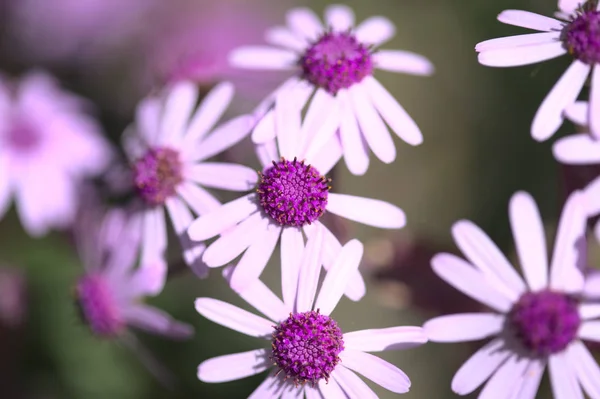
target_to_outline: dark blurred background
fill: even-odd
[[[443,313],[477,310],[480,306],[442,283],[429,269],[429,257],[438,251],[456,251],[450,235],[451,223],[465,217],[478,223],[511,258],[513,249],[507,217],[508,198],[518,189],[532,192],[552,234],[566,190],[584,184],[588,172],[579,168],[562,169],[552,158],[550,142],[536,143],[528,130],[536,108],[567,65],[567,58],[514,69],[493,69],[478,65],[474,47],[478,41],[525,31],[496,22],[496,15],[504,9],[517,8],[548,15],[555,11],[556,2],[537,0],[455,0],[355,0],[345,3],[354,8],[358,21],[376,14],[386,15],[398,27],[396,37],[382,47],[410,50],[427,56],[437,67],[434,77],[424,78],[381,72],[376,75],[415,119],[424,134],[425,143],[415,149],[395,138],[399,159],[390,166],[375,160],[364,178],[350,175],[343,164],[335,170],[334,191],[384,199],[405,209],[409,225],[399,233],[350,224],[340,225],[343,241],[356,236],[367,244],[363,270],[368,279],[367,297],[358,304],[344,299],[334,314],[343,330],[422,324],[427,318]],[[283,23],[286,8],[307,4],[320,15],[327,3],[322,1],[207,0],[0,0],[0,72],[14,78],[34,68],[46,69],[59,78],[64,87],[91,100],[107,135],[117,145],[122,130],[131,122],[136,101],[172,79],[193,78],[206,89],[221,79],[233,80],[237,88],[236,101],[228,116],[249,111],[280,78],[271,74],[234,71],[225,65],[227,51],[240,44],[260,44],[265,27]],[[217,269],[203,282],[186,270],[174,274],[163,293],[149,302],[196,327],[196,336],[188,342],[174,342],[140,333],[139,338],[178,380],[171,390],[160,385],[131,351],[115,343],[96,339],[79,320],[73,302],[73,285],[83,269],[67,235],[55,232],[39,240],[25,235],[13,210],[0,223],[0,398],[56,399],[245,398],[263,378],[265,374],[231,383],[207,384],[196,380],[196,366],[209,357],[257,348],[262,343],[202,319],[193,308],[194,297],[212,296],[246,306],[230,292]],[[453,398],[449,380],[460,365],[481,343],[449,345],[431,344],[408,351],[382,354],[409,374],[414,385],[405,398]],[[247,142],[226,153],[229,160],[257,164]],[[272,262],[264,275],[268,284],[278,293],[278,266]],[[382,399],[398,396],[374,387]],[[568,133],[574,127],[567,125],[558,134]],[[538,397],[548,395],[546,382]],[[178,261],[175,243],[171,259]]]

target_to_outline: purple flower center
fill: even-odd
[[[344,349],[343,334],[335,321],[329,317],[321,314],[316,310],[302,313],[290,314],[290,317],[275,327],[272,337],[272,359],[280,369],[289,378],[293,379],[296,384],[309,382],[313,385],[322,379],[327,380],[340,359],[338,355]]]
[[[580,318],[576,300],[572,297],[563,293],[554,292],[549,290],[534,292],[527,292],[523,294],[513,307],[509,315],[508,321],[512,327],[515,334],[524,347],[539,356],[546,356],[563,350],[575,339],[580,325]]]
[[[562,37],[567,50],[577,59],[588,64],[600,63],[600,12],[595,10],[595,2],[589,2],[582,9],[577,17],[569,24],[564,28]]]
[[[357,41],[354,35],[347,32],[326,32],[305,52],[299,62],[302,69],[302,77],[316,86],[324,89],[334,96],[340,89],[347,88],[361,81],[364,77],[372,74],[373,64],[370,48]]]
[[[113,337],[119,334],[123,329],[125,324],[120,314],[112,292],[106,281],[102,276],[93,274],[83,276],[77,283],[76,290],[79,308],[83,317],[93,332],[99,336],[104,337]]]
[[[38,130],[23,118],[17,117],[11,123],[6,133],[6,143],[8,147],[20,152],[29,152],[38,145],[41,140],[41,136]]]
[[[278,162],[273,161],[273,166],[266,169],[263,173],[259,173],[261,178],[257,190],[259,196],[260,204],[266,213],[275,221],[281,225],[288,226],[302,226],[314,222],[324,213],[327,202],[329,186],[329,180],[324,177],[313,167],[297,160],[288,161],[283,158]]]
[[[149,149],[144,156],[137,161],[133,167],[134,177],[134,183],[138,193],[149,205],[160,205],[164,203],[168,197],[175,195],[177,185],[183,181],[182,170],[183,169],[178,152],[170,148],[162,147]]]

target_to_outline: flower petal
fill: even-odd
[[[251,130],[255,123],[255,118],[251,115],[242,115],[225,122],[220,125],[209,135],[201,142],[195,146],[190,145],[188,150],[193,152],[189,156],[192,161],[200,161],[211,157],[220,153],[236,144],[250,134]]]
[[[361,135],[357,121],[352,108],[349,95],[347,90],[343,89],[338,92],[337,97],[340,104],[340,134],[345,162],[350,172],[355,175],[364,175],[368,169],[369,163],[369,158],[368,149]]]
[[[563,46],[562,42],[558,41],[548,42],[535,45],[503,48],[482,51],[478,55],[478,61],[483,65],[491,67],[511,67],[528,65],[552,59],[567,53]]]
[[[600,321],[584,321],[581,326],[578,333],[579,338],[586,340],[597,342],[600,342]]]
[[[176,321],[166,313],[156,308],[145,305],[138,304],[124,309],[123,316],[129,325],[143,330],[153,334],[159,334],[174,339],[185,339],[189,338],[193,335],[194,331],[193,327],[187,324]]]
[[[589,108],[589,124],[590,132],[596,139],[600,139],[600,69],[596,64],[592,69],[591,83],[590,85]]]
[[[558,0],[558,8],[563,12],[567,14],[571,14],[575,12],[584,2],[583,0]]]
[[[295,312],[305,312],[313,309],[313,304],[318,285],[321,266],[321,250],[323,239],[323,234],[322,227],[317,226],[313,235],[309,236],[307,242],[306,247],[301,257],[298,287],[296,297]]]
[[[395,34],[395,27],[389,19],[381,16],[374,16],[365,20],[356,27],[355,34],[358,41],[366,45],[371,45],[378,46],[392,38]]]
[[[286,19],[288,25],[296,35],[302,37],[311,42],[317,39],[320,34],[324,32],[324,29],[317,15],[309,8],[299,7],[301,8],[295,8],[287,12]]]
[[[204,317],[214,322],[223,326],[247,335],[261,338],[266,337],[271,335],[273,331],[273,322],[230,304],[213,298],[197,298],[195,301],[195,309]]]
[[[222,116],[232,100],[234,93],[234,87],[232,83],[228,82],[222,82],[218,84],[204,97],[193,116],[188,126],[185,136],[185,142],[184,146],[193,146],[200,142],[215,125]]]
[[[164,257],[167,246],[167,236],[165,216],[163,208],[159,206],[145,210],[143,224],[143,239],[141,251],[140,263],[141,265],[152,264],[158,259],[162,259]]]
[[[600,317],[600,304],[598,303],[592,303],[584,302],[579,305],[579,313],[580,317],[584,320],[595,319],[599,317]]]
[[[265,41],[270,44],[298,52],[303,52],[306,48],[308,44],[307,42],[293,33],[286,27],[281,26],[277,26],[268,29],[265,34]]]
[[[513,398],[516,392],[520,389],[526,369],[529,367],[530,359],[513,354],[509,359],[504,362],[491,377],[482,390],[479,397],[483,399]]]
[[[326,7],[324,12],[326,24],[335,31],[342,32],[346,32],[354,26],[355,20],[355,16],[353,10],[349,7],[345,5],[335,4]]]
[[[282,393],[283,389],[285,385],[282,380],[277,374],[276,372],[272,372],[252,393],[248,398],[249,399],[279,398]]]
[[[281,262],[282,296],[285,304],[293,308],[297,290],[301,259],[304,248],[304,239],[300,229],[293,227],[287,227],[282,230],[281,239],[281,249],[280,247]]]
[[[492,313],[465,313],[442,316],[434,318],[426,322],[423,327],[429,339],[435,342],[458,342],[478,340],[497,334],[502,330],[505,318],[503,315]]]
[[[573,371],[583,388],[590,398],[595,399],[600,399],[600,369],[597,363],[589,351],[581,341],[575,341],[566,349],[566,356],[571,369]]]
[[[584,399],[582,391],[576,377],[575,372],[569,365],[565,352],[559,352],[549,357],[549,364],[550,380],[554,399]]]
[[[281,156],[289,160],[303,156],[298,151],[300,143],[301,109],[296,106],[295,102],[295,98],[292,91],[282,91],[277,95],[275,106],[275,125],[279,150]]]
[[[220,234],[257,211],[258,209],[255,200],[255,194],[252,193],[225,204],[213,211],[198,218],[192,223],[188,229],[188,233],[191,239],[197,241],[202,241]]]
[[[163,114],[161,120],[158,138],[158,143],[162,145],[168,145],[179,144],[184,134],[186,126],[196,104],[198,96],[198,89],[191,81],[184,81],[177,83],[171,88],[165,101]]]
[[[556,41],[560,39],[560,32],[550,31],[552,32],[547,32],[527,34],[504,37],[492,39],[481,42],[476,45],[475,50],[478,52],[508,48],[522,47],[547,43]]]
[[[497,19],[503,23],[535,30],[544,31],[561,31],[564,25],[564,23],[555,19],[544,16],[527,11],[519,10],[504,10],[498,15]]]
[[[344,367],[348,368],[360,374],[386,389],[395,393],[404,393],[408,392],[411,384],[409,377],[400,369],[386,361],[368,353],[347,349],[340,353],[340,358]]]
[[[537,393],[544,371],[546,364],[546,360],[532,360],[529,365],[524,374],[522,383],[517,395],[513,396],[514,398],[525,399],[534,399],[537,397]]]
[[[585,101],[578,101],[568,106],[565,110],[565,116],[572,122],[577,125],[583,126],[587,126],[589,124],[588,120],[589,108],[589,103]]]
[[[434,66],[426,57],[412,52],[401,50],[378,50],[372,57],[377,68],[388,71],[394,72],[405,73],[415,75],[428,76],[434,73]]]
[[[242,165],[227,163],[213,163],[206,162],[192,165],[189,172],[189,178],[199,184],[210,187],[227,190],[238,191],[248,191],[255,187],[258,180],[258,175],[256,171],[248,167]]]
[[[398,229],[403,227],[406,223],[406,218],[404,212],[399,208],[387,202],[379,200],[335,193],[330,193],[328,197],[327,211],[351,220],[368,225],[381,228],[392,229]]]
[[[258,122],[254,128],[251,135],[252,141],[256,144],[261,144],[275,139],[277,132],[275,126],[275,111],[271,108]]]
[[[267,351],[264,349],[257,349],[251,351],[221,356],[206,360],[199,365],[197,375],[199,380],[205,382],[214,383],[231,381],[240,379],[260,373],[270,367],[270,362],[267,356]]]
[[[556,141],[553,146],[553,151],[554,157],[560,162],[575,165],[584,165],[600,163],[600,141],[593,139],[589,133],[581,133],[567,136]]]
[[[331,378],[327,381],[323,379],[319,380],[318,385],[319,390],[323,398],[344,399],[348,397],[341,387],[335,379],[336,378]]]
[[[345,333],[343,337],[345,347],[351,350],[367,352],[373,352],[393,350],[402,350],[411,348],[426,343],[428,339],[423,328],[410,326],[393,327],[378,329],[371,329]]]
[[[219,209],[221,207],[221,203],[211,194],[203,188],[189,181],[185,181],[177,187],[177,193],[192,210],[198,215],[203,215]]]
[[[296,63],[298,59],[298,55],[294,51],[279,49],[268,46],[255,46],[245,46],[239,47],[230,52],[228,56],[228,60],[231,65],[236,67],[250,69],[283,70],[292,70],[297,68]]]
[[[378,399],[378,397],[364,381],[353,372],[342,365],[338,365],[332,373],[331,375],[344,391],[349,398],[372,399]]]

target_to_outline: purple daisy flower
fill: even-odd
[[[102,137],[99,125],[84,111],[87,105],[84,100],[60,89],[57,82],[46,73],[37,72],[26,75],[18,82],[10,82],[0,77],[0,217],[4,215],[14,194],[18,214],[25,230],[32,236],[43,236],[50,228],[66,228],[74,221],[78,200],[77,188],[84,179],[98,174],[106,168],[111,157],[111,150]]]
[[[404,349],[422,344],[428,340],[420,327],[395,327],[380,329],[373,329],[344,333],[331,315],[353,273],[357,271],[363,252],[362,244],[356,240],[349,241],[343,248],[324,280],[320,290],[317,295],[320,271],[320,257],[322,228],[318,227],[316,235],[309,239],[305,251],[300,255],[302,266],[297,288],[287,294],[294,298],[291,304],[283,302],[259,280],[255,280],[240,294],[242,298],[266,316],[261,317],[224,302],[210,298],[198,298],[195,303],[197,311],[206,318],[247,335],[265,339],[270,343],[260,349],[213,358],[205,361],[198,366],[198,379],[207,382],[224,382],[247,377],[272,369],[265,381],[248,398],[322,398],[332,399],[352,397],[361,398],[377,398],[376,394],[354,372],[361,374],[377,384],[395,393],[406,393],[410,387],[410,380],[405,373],[393,365],[369,353],[387,350]],[[283,286],[284,293],[292,287]]]
[[[273,121],[268,128],[273,130],[278,139],[278,149],[273,141],[257,147],[263,168],[256,191],[226,204],[198,218],[190,225],[188,232],[191,240],[202,241],[222,235],[206,249],[202,259],[210,267],[223,266],[232,261],[240,254],[244,253],[234,270],[231,280],[232,288],[238,292],[260,276],[281,236],[282,284],[289,288],[284,291],[293,293],[299,271],[299,257],[304,245],[303,231],[309,238],[314,232],[314,227],[322,225],[319,219],[326,211],[363,223],[382,228],[396,229],[405,226],[405,214],[398,207],[383,201],[329,192],[329,181],[325,176],[341,156],[341,146],[335,134],[335,115],[315,128],[315,121],[308,118],[301,124],[300,111],[292,105],[293,99],[283,95]],[[329,230],[324,227],[324,266],[329,269],[342,245]],[[358,300],[365,294],[364,282],[358,271],[353,277],[347,293],[351,299]],[[319,137],[314,140],[307,139],[311,133]],[[318,144],[324,139],[329,141],[325,146]],[[284,296],[286,303],[292,300],[292,296]]]
[[[258,114],[265,112],[278,94],[283,92],[296,98],[298,107],[303,108],[313,95],[306,113],[317,119],[326,119],[331,112],[339,108],[340,116],[336,123],[346,163],[352,174],[361,175],[367,171],[369,163],[368,148],[372,150],[376,157],[386,163],[394,162],[396,155],[395,146],[385,123],[402,139],[413,146],[423,142],[421,131],[409,115],[393,97],[373,76],[374,68],[417,75],[429,75],[433,73],[433,66],[424,56],[400,50],[374,50],[380,45],[392,38],[396,29],[388,19],[380,16],[369,18],[354,28],[354,13],[348,6],[332,5],[325,9],[326,28],[322,25],[318,17],[309,9],[299,8],[290,10],[287,15],[287,27],[278,26],[267,31],[265,38],[272,46],[243,46],[230,53],[230,61],[234,66],[252,69],[281,70],[296,71],[295,76],[289,79],[258,107]],[[267,131],[258,129],[253,132],[253,142],[263,143],[273,138]],[[273,118],[273,111],[266,113],[266,124]]]
[[[476,45],[475,49],[479,53],[478,59],[481,64],[494,67],[508,67],[525,65],[547,60],[569,53],[575,60],[555,85],[543,101],[536,113],[531,128],[532,137],[539,141],[548,140],[558,129],[564,120],[563,111],[576,100],[588,77],[591,73],[591,88],[590,101],[595,112],[589,112],[592,133],[596,136],[600,136],[600,70],[597,66],[600,62],[600,6],[597,1],[561,0],[557,3],[560,11],[556,13],[556,19],[521,10],[505,10],[498,15],[498,20],[504,23],[539,31],[540,33],[527,34],[487,40]]]
[[[220,207],[220,202],[202,187],[210,187],[228,190],[248,190],[255,186],[257,172],[244,166],[221,163],[205,162],[211,157],[234,145],[248,135],[255,119],[248,115],[242,115],[213,128],[225,111],[233,96],[234,88],[229,82],[221,83],[210,91],[195,110],[199,94],[196,86],[190,82],[184,81],[171,86],[163,96],[151,96],[142,101],[137,110],[136,123],[125,132],[124,144],[132,166],[134,186],[139,197],[145,205],[143,223],[142,263],[146,258],[146,253],[165,252],[167,245],[167,234],[164,207],[168,210],[175,232],[179,236],[184,252],[184,259],[200,277],[206,277],[207,269],[199,259],[205,246],[191,243],[186,234],[186,229],[193,220],[192,211],[198,216]]]
[[[455,342],[472,341],[492,337],[490,341],[461,366],[452,381],[452,390],[461,395],[469,394],[486,382],[479,398],[535,398],[544,369],[548,365],[554,398],[583,398],[582,387],[591,398],[600,398],[600,369],[582,340],[600,341],[600,304],[586,301],[583,295],[585,283],[581,267],[585,264],[585,240],[586,220],[581,193],[575,192],[568,198],[560,219],[551,263],[549,268],[544,227],[535,202],[529,194],[519,191],[510,200],[509,215],[513,234],[525,281],[519,275],[507,259],[484,232],[471,222],[464,220],[456,223],[452,230],[455,241],[468,260],[446,253],[437,254],[431,261],[435,273],[454,287],[491,308],[491,312],[458,314],[438,317],[426,322],[424,328],[430,340],[436,342]]]

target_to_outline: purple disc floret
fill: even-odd
[[[535,355],[540,356],[547,356],[564,350],[576,337],[581,322],[576,299],[566,294],[547,290],[535,292],[527,292],[523,294],[513,307],[508,317],[508,321],[517,339],[525,348]]]
[[[358,41],[354,35],[349,32],[326,32],[313,44],[309,47],[299,61],[302,71],[302,77],[314,85],[321,88],[334,95],[341,89],[348,88],[357,83],[362,81],[364,77],[373,74],[373,63],[371,49]]]
[[[284,226],[295,226],[300,227],[316,221],[324,213],[328,198],[329,180],[323,176],[313,167],[297,160],[289,161],[282,158],[279,162],[273,161],[273,165],[260,174],[261,179],[257,189],[260,204],[264,211],[276,222]]]
[[[285,373],[285,378],[293,379],[295,384],[310,382],[313,386],[321,379],[328,380],[331,373],[340,360],[339,353],[344,350],[343,333],[335,321],[328,316],[320,314],[317,310],[300,313],[291,314],[287,319],[276,326],[272,336],[272,359],[279,368],[281,372]]]
[[[119,309],[109,285],[101,275],[92,274],[83,276],[78,282],[76,287],[76,291],[79,308],[83,317],[91,329],[96,335],[109,338],[118,335],[123,329],[125,325],[124,321],[119,311]]]
[[[575,19],[564,28],[562,36],[565,46],[569,52],[577,59],[587,64],[593,64],[600,63],[600,12],[595,10],[595,2],[590,2],[593,6],[587,6],[583,7]]]
[[[170,148],[162,147],[151,148],[133,165],[134,182],[136,189],[141,198],[147,203],[151,205],[162,205],[170,197],[175,195],[177,186],[183,181],[182,170],[183,168],[180,159],[179,152]]]

